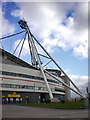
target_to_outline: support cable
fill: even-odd
[[[20,40],[13,53],[14,54],[22,41],[25,36],[25,33],[24,35],[21,40]]]
[[[43,67],[47,66],[51,61],[52,63],[52,60],[50,60],[50,61],[43,66]]]
[[[12,50],[12,38],[11,36],[10,43],[10,53]]]
[[[38,58],[40,62],[41,65],[40,55],[39,57],[39,55],[35,45],[33,35],[32,37],[31,33],[30,31],[31,40],[33,51],[35,57],[36,55],[35,61],[36,59],[36,68],[37,66],[39,63],[38,62]]]
[[[28,39],[29,47],[31,55],[31,60],[33,67],[36,63],[36,61],[34,53],[35,52],[33,46],[31,35],[28,34]]]
[[[0,40],[11,37],[22,33],[26,31],[21,31],[23,32],[19,32],[8,36],[0,38]]]
[[[26,31],[25,35],[21,48],[19,53],[18,58],[20,57],[23,47],[26,37],[27,33]]]
[[[53,75],[47,71],[45,69],[44,71],[52,77],[57,80],[61,83],[65,85],[65,86],[73,91],[79,95],[84,98],[84,97],[80,92],[75,90],[68,85],[64,82],[59,79],[61,78],[58,78],[54,75]]]
[[[44,55],[40,54],[37,54],[44,57],[50,59],[50,58]]]
[[[28,34],[28,38],[29,50],[31,55],[31,59],[32,58],[32,53],[31,48],[31,44],[29,39],[30,39]],[[31,60],[31,64],[32,63],[32,59]]]
[[[38,62],[37,64],[37,59],[38,59],[36,54],[38,53],[34,42],[32,36],[30,34],[31,37],[32,49],[34,60],[34,62],[37,68]],[[38,55],[38,57],[39,57],[39,56]]]

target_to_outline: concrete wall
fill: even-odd
[[[71,99],[71,92],[69,88],[65,87],[65,101],[67,101]],[[62,78],[66,84],[70,86],[70,83],[67,77],[63,76],[62,77]]]

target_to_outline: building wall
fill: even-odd
[[[24,102],[26,101],[25,95],[26,96],[28,96],[29,102],[37,102],[41,101],[42,103],[43,99],[48,99],[49,97],[49,93],[48,93],[46,84],[43,79],[43,81],[42,81],[34,79],[25,78],[17,76],[0,75],[0,84],[2,85],[6,84],[12,86],[10,87],[6,87],[6,88],[1,86],[0,89],[1,92],[2,90],[2,96],[5,96],[5,100],[8,94],[13,94],[13,92],[15,92],[21,96]],[[36,76],[43,77],[40,70],[36,70],[32,68],[24,67],[20,66],[19,64],[15,63],[15,61],[8,59],[4,56],[2,59],[2,62],[0,59],[0,71],[4,71],[8,72],[23,74]],[[49,85],[52,91],[53,95],[59,99],[65,99],[64,97],[66,93],[65,89],[64,86],[60,83],[55,83],[49,82]],[[20,88],[15,88],[11,87],[14,85],[21,86],[31,86],[35,87],[34,86],[36,87],[32,89]],[[46,75],[47,79],[52,79],[50,80],[58,81],[47,74]],[[65,91],[65,92],[55,91],[55,88],[59,89],[60,91],[60,89],[64,91]],[[43,90],[39,90],[36,88],[41,87],[45,89]],[[58,78],[62,80],[64,80],[60,78],[60,77]]]
[[[2,90],[2,96],[5,96],[5,99],[7,99],[6,95],[7,97],[7,93],[8,94],[15,92],[16,92],[16,93],[21,95],[24,102],[26,101],[25,95],[26,96],[30,96],[26,99],[29,99],[29,102],[41,102],[39,101],[43,102],[43,99],[48,99],[49,97],[49,92],[48,94],[46,83],[43,81],[38,80],[34,80],[34,78],[31,82],[29,78],[26,78],[15,76],[1,75],[0,78],[2,78],[1,80],[1,84],[6,84],[12,86],[10,87],[12,88],[6,87],[2,87],[0,90]],[[37,76],[42,77],[42,75],[40,71],[38,70],[31,69],[29,68],[25,68],[23,67],[10,65],[6,64],[2,64],[2,70],[0,67],[0,71],[6,71],[16,73],[20,73],[24,74]],[[64,87],[58,84],[49,82],[50,87],[52,91],[53,95],[59,99],[63,98],[61,97],[65,95],[66,94],[59,91],[55,91],[55,88],[60,88],[58,89],[64,90]],[[22,86],[30,86],[34,87],[34,86],[36,87],[32,89],[22,88],[14,88],[12,87],[13,85]],[[48,79],[49,79],[56,80],[54,79],[48,75],[46,75]],[[42,89],[38,90],[38,87],[44,88],[44,90]],[[17,99],[19,98],[7,98],[9,99]],[[21,80],[22,78],[22,82]]]
[[[16,91],[16,94],[21,96],[19,97],[8,97],[8,95],[12,95],[13,93],[13,91],[3,91],[2,94],[3,97],[2,100],[3,98],[2,102],[5,103],[36,103],[45,102],[49,102],[49,94],[47,93],[39,93],[33,92],[35,93],[31,92],[28,92],[30,93],[26,92]],[[62,95],[53,94],[55,98],[57,98],[64,101],[64,96]],[[18,99],[18,101],[16,100],[14,99]]]
[[[71,99],[71,92],[69,88],[65,87],[65,94],[66,92],[65,97],[65,101],[67,101]],[[62,77],[62,78],[66,84],[70,86],[70,83],[67,77],[63,76]]]
[[[40,93],[35,93],[29,92],[31,93],[25,92],[21,92],[17,91],[16,94],[20,95],[19,99],[20,98],[18,102],[24,103],[28,102],[29,103],[37,103],[41,101],[40,97]],[[17,101],[14,101],[15,98],[18,98],[18,97],[8,97],[8,96],[9,94],[13,94],[13,91],[3,91],[2,94],[2,96],[6,96],[6,98],[8,98],[8,102],[6,100],[2,102],[5,103],[13,103]],[[10,99],[11,98],[13,98],[13,100],[12,102]],[[21,99],[23,100],[20,100]]]
[[[28,68],[17,66],[10,65],[6,64],[2,64],[2,68],[0,68],[0,71],[6,71],[15,73],[19,73],[28,75],[32,75],[38,77],[36,76],[43,77],[40,70],[36,70]],[[56,80],[47,74],[46,75],[47,79],[50,79],[56,81]],[[64,89],[64,86],[60,83],[58,84],[60,85],[59,88],[61,86],[62,89]],[[59,77],[59,79],[60,79],[60,78]],[[61,80],[62,80],[62,79],[61,78]]]

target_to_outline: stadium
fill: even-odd
[[[68,76],[61,68],[56,62],[44,48],[34,36],[31,32],[28,26],[26,21],[22,20],[21,20],[18,22],[21,28],[25,30],[25,31],[20,32],[6,37],[0,38],[1,39],[5,39],[8,37],[14,36],[19,34],[23,32],[25,32],[25,34],[23,38],[18,44],[13,53],[13,54],[3,49],[0,49],[0,90],[2,93],[2,103],[33,103],[46,102],[48,101],[53,102],[57,102],[70,100],[71,96],[71,94],[70,90],[71,90],[82,97],[83,97],[82,93],[80,91],[77,87]],[[19,58],[22,51],[24,43],[26,39],[26,36],[28,36],[28,42],[31,58],[31,64],[28,63]],[[57,70],[56,68],[50,69],[46,69],[42,66],[42,62],[41,61],[40,56],[42,56],[50,60],[45,66],[46,66],[51,62],[52,62],[57,66]],[[43,49],[46,54],[47,55],[42,55],[38,53],[35,43],[35,40],[39,46]],[[14,54],[19,46],[22,41],[22,43],[21,48],[18,56],[17,58]],[[76,89],[71,88],[70,84],[72,84]]]
[[[2,67],[0,67],[0,78],[1,80],[0,87],[2,91],[2,102],[4,103],[9,102],[7,103],[26,102],[24,101],[31,102],[43,102],[43,101],[48,99],[49,98],[48,93],[47,87],[45,83],[42,75],[40,71],[29,64],[20,59],[19,59],[11,54],[1,49],[0,50],[0,63]],[[63,100],[65,99],[65,95],[67,98],[66,98],[67,100],[69,96],[70,98],[70,90],[68,90],[68,96],[67,94],[66,96],[67,92],[65,91],[65,87],[57,81],[56,80],[51,78],[50,76],[46,74],[48,83],[49,83],[50,88],[54,96],[55,97],[59,99]],[[51,70],[49,69],[50,72],[58,77],[60,76],[60,71],[56,70]],[[62,77],[61,80],[63,81]],[[1,58],[2,56],[2,60]]]

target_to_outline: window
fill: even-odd
[[[54,91],[54,88],[51,88],[51,91]]]
[[[13,101],[13,98],[10,98],[10,101]]]
[[[9,72],[2,71],[2,75],[7,75],[11,76],[11,73]]]
[[[27,89],[34,89],[34,87],[32,86],[26,86]]]
[[[16,98],[16,101],[19,101],[19,98]]]
[[[24,88],[29,89],[34,89],[34,86],[27,86]]]
[[[44,86],[43,90],[47,91],[47,88],[45,87]]]
[[[41,90],[41,87],[38,87],[38,90]]]
[[[59,82],[57,81],[53,81],[55,80],[48,79],[48,82],[51,82],[59,84]]]
[[[2,88],[10,88],[10,84],[2,84]]]
[[[16,76],[21,77],[33,79],[44,81],[45,80],[41,77],[37,76],[33,76],[24,74],[14,73],[3,71],[2,70],[2,75],[3,75]],[[46,80],[49,82],[50,82],[59,84],[59,82],[54,80],[48,79]]]
[[[55,72],[53,71],[49,71],[52,72],[50,73],[56,76],[57,76],[59,75]]]
[[[16,85],[16,88],[20,88],[20,86],[18,85]]]
[[[18,85],[10,85],[11,88],[20,88],[20,86]]]
[[[64,96],[62,95],[59,97],[64,98]]]
[[[14,85],[9,86],[12,88],[16,88],[16,86]]]
[[[11,73],[11,76],[16,76],[16,73]]]
[[[64,90],[56,89],[55,90],[55,91],[60,92],[66,93],[65,92]]]
[[[26,88],[25,84],[23,87],[22,85],[22,88]]]
[[[33,76],[24,74],[14,73],[3,71],[2,74],[4,75],[15,76],[28,78],[34,79],[43,80],[43,78],[37,76]]]

